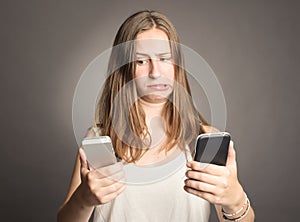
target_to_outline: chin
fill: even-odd
[[[166,95],[150,94],[152,95],[143,96],[142,99],[148,102],[156,103],[167,102],[165,101],[169,100],[170,95]]]

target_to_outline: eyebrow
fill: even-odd
[[[165,52],[156,54],[154,55],[159,56],[167,55],[171,54],[171,52]],[[139,52],[136,52],[136,55],[146,56],[150,56],[148,54]]]

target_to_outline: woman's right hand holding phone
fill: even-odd
[[[79,187],[78,187],[80,195],[84,205],[88,207],[90,206],[94,206],[107,203],[116,198],[119,194],[125,190],[125,176],[123,168],[123,164],[121,162],[111,165],[97,169],[89,169],[89,168],[85,154],[82,148],[80,148],[79,151],[81,167],[80,169],[81,179],[81,183]]]

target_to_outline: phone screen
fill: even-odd
[[[196,150],[194,158],[194,160],[200,162],[205,163],[209,163],[218,165],[225,166],[228,154],[228,150],[230,141],[230,134],[228,133],[209,133],[207,134],[201,134],[197,139],[196,146]]]
[[[116,158],[114,153],[112,144],[109,137],[100,137],[98,138],[91,138],[84,139],[82,145],[88,161],[90,167],[96,169],[116,163]]]

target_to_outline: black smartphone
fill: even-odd
[[[226,164],[228,153],[229,145],[231,138],[230,134],[226,132],[219,132],[215,133],[208,133],[200,134],[197,138],[195,146],[195,151],[194,160],[200,162],[205,163],[209,163],[218,165],[225,166]]]

